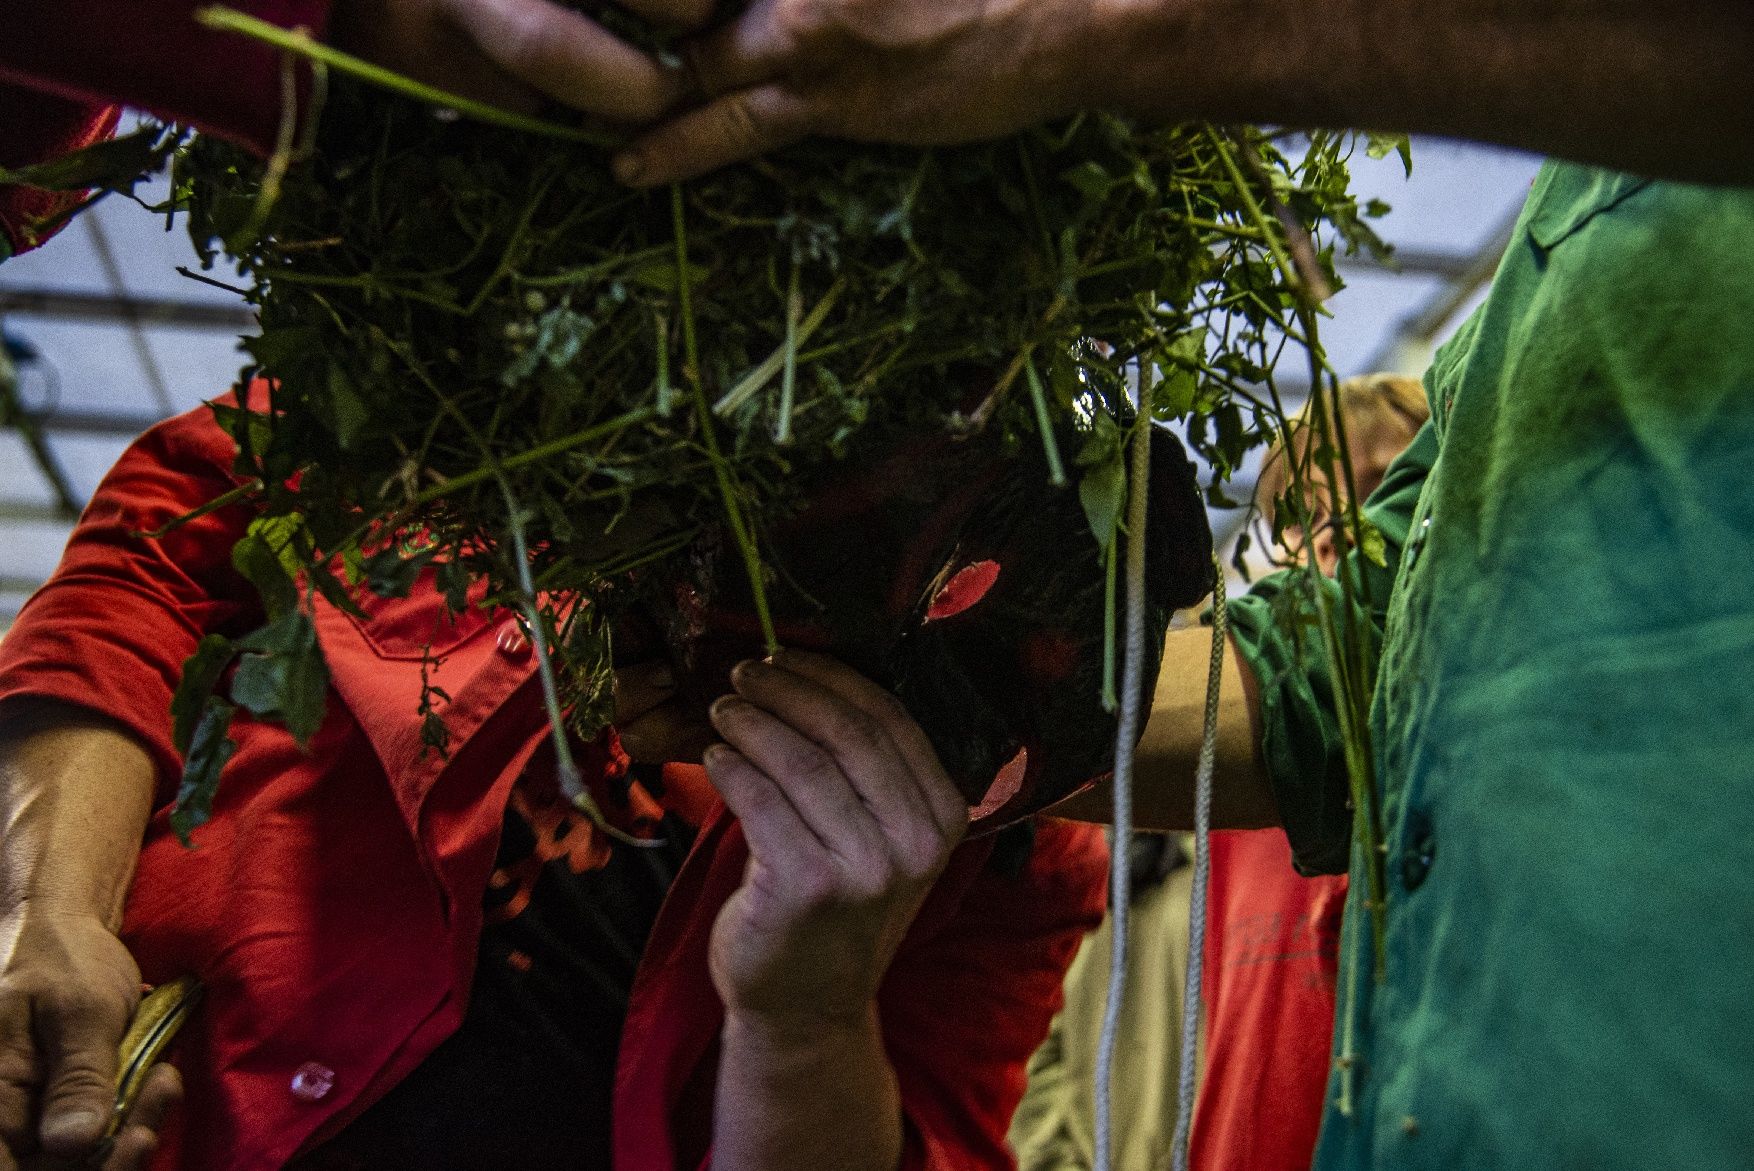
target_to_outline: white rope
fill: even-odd
[[[1188,1171],[1189,1141],[1196,1088],[1197,1041],[1202,1005],[1204,943],[1208,918],[1207,889],[1210,866],[1210,818],[1222,668],[1227,646],[1227,604],[1224,573],[1216,561],[1212,645],[1202,739],[1195,784],[1195,859],[1190,901],[1188,958],[1183,997],[1183,1013],[1178,1082],[1178,1109],[1172,1144],[1173,1171]]]
[[[1109,981],[1097,1059],[1095,1094],[1095,1171],[1110,1171],[1112,1124],[1110,1084],[1127,972],[1128,918],[1130,895],[1130,871],[1128,860],[1132,834],[1132,805],[1131,782],[1135,747],[1141,721],[1141,690],[1144,648],[1145,564],[1152,422],[1145,416],[1135,425],[1127,502],[1126,583],[1126,643],[1112,785],[1114,807],[1110,899],[1111,952]]]

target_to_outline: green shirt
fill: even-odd
[[[1434,420],[1370,502],[1391,554],[1374,620],[1384,642],[1372,724],[1387,843],[1386,978],[1374,981],[1357,851],[1347,929],[1356,961],[1344,972],[1336,1050],[1354,1053],[1348,1113],[1335,1070],[1317,1168],[1725,1168],[1754,1164],[1754,191],[1665,184],[1568,165],[1550,165],[1540,176],[1488,300],[1440,353],[1427,380]],[[1235,608],[1239,642],[1262,678],[1267,758],[1300,865],[1332,869],[1348,849],[1343,783],[1324,673],[1296,654],[1284,608],[1298,602],[1296,587],[1272,578]]]

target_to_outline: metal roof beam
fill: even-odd
[[[246,306],[189,300],[146,298],[39,288],[0,288],[0,314],[21,313],[61,319],[126,324],[135,322],[144,327],[173,327],[220,330],[234,333],[253,332],[258,328],[254,311]]]

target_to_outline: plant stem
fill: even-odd
[[[685,208],[682,185],[671,186],[673,231],[676,249],[679,310],[685,361],[684,375],[690,384],[704,443],[713,466],[729,526],[743,559],[766,651],[770,656],[780,650],[769,609],[758,552],[741,510],[728,464],[721,451],[716,433],[712,409],[707,400],[700,365],[688,263]]]
[[[1218,130],[1208,125],[1206,134],[1232,182],[1235,191],[1243,201],[1249,215],[1274,257],[1276,262],[1295,292],[1302,292],[1303,284],[1296,265],[1279,238],[1279,233],[1269,227],[1269,220],[1249,185],[1245,179],[1233,153]]]
[[[1368,719],[1374,672],[1354,590],[1355,583],[1368,594],[1368,582],[1343,559],[1337,575],[1341,593],[1339,612],[1313,565],[1306,567],[1337,692],[1336,708],[1354,813],[1354,850],[1362,854],[1374,977],[1380,983],[1386,976],[1386,890],[1383,840]],[[1355,538],[1360,529],[1349,454],[1333,455],[1337,440],[1328,415],[1339,411],[1338,393],[1320,350],[1312,289],[1299,279],[1295,264],[1282,248],[1222,138],[1208,128],[1211,141],[1258,228],[1266,235],[1282,274],[1293,290],[1296,315],[1302,327],[1311,370],[1312,418],[1318,429],[1316,448],[1327,450],[1323,463],[1332,505],[1330,515],[1339,515],[1338,502],[1344,497]],[[1337,1025],[1338,1109],[1347,1116],[1353,1108],[1358,1062],[1356,1051],[1358,945],[1366,924],[1347,917],[1345,960]],[[1300,497],[1304,485],[1294,481],[1292,495]],[[1291,472],[1300,482],[1306,475],[1293,464]],[[1348,491],[1341,492],[1342,474]]]
[[[789,362],[808,361],[825,352],[832,352],[832,346],[805,354],[796,349],[809,339],[821,325],[846,286],[845,276],[837,279],[817,304],[797,321],[794,334],[789,319],[787,339],[712,405],[713,412],[722,417],[734,411],[768,384],[776,374],[783,374]]]
[[[213,5],[196,10],[193,18],[210,29],[246,36],[400,94],[481,121],[519,131],[608,148],[618,145],[618,139],[601,132],[551,122],[509,111],[420,82],[317,41],[302,29],[287,29],[225,5]]]
[[[615,840],[634,847],[655,848],[666,844],[661,840],[640,839],[610,824],[584,782],[571,750],[571,746],[559,700],[546,629],[538,612],[521,512],[504,477],[496,475],[507,511],[507,524],[513,541],[520,586],[518,606],[529,629],[528,634],[535,652],[545,711],[548,718],[556,759],[557,784],[572,806],[586,816],[594,826]]]
[[[164,525],[152,530],[129,530],[129,536],[135,539],[155,540],[184,525],[233,504],[246,500],[264,487],[261,479],[252,479],[219,495],[199,506],[168,521]]]
[[[1067,481],[1053,428],[1044,387],[1033,360],[1026,360],[1024,370],[1032,399],[1038,428],[1044,448],[1051,485],[1056,488],[1066,488]]]
[[[417,507],[516,468],[535,463],[650,419],[655,414],[652,409],[642,407],[607,421],[525,450],[499,461],[497,465],[480,467],[447,479],[442,483],[423,491],[409,501],[408,507]]]
[[[785,445],[791,442],[791,425],[795,402],[796,369],[799,341],[799,323],[802,311],[802,300],[800,290],[800,265],[798,257],[794,255],[791,266],[786,305],[786,332],[784,348],[784,361],[781,379],[781,394],[774,440],[776,444]]]

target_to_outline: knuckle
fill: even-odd
[[[820,747],[812,743],[792,745],[781,754],[779,763],[783,774],[788,777],[809,778],[820,778],[838,774],[838,769],[832,757]]]
[[[500,5],[500,17],[493,30],[493,53],[507,70],[518,75],[524,74],[534,67],[543,51],[546,28],[543,11],[538,5],[516,3]]]
[[[860,868],[858,872],[848,883],[846,895],[848,902],[857,905],[868,905],[882,901],[905,879],[905,873],[897,862],[888,860]]]
[[[849,752],[864,756],[872,756],[886,751],[889,746],[888,740],[878,722],[863,712],[839,715],[830,726],[830,736],[837,746]]]
[[[39,1012],[64,1023],[100,1022],[127,1015],[125,1007],[113,998],[88,985],[65,983],[46,988],[38,995]]]
[[[114,1094],[115,1087],[111,1078],[90,1063],[91,1054],[81,1053],[68,1057],[56,1071],[46,1089],[45,1098],[56,1100],[95,1098],[104,1099]]]
[[[722,138],[738,147],[750,147],[762,140],[762,124],[746,95],[740,95],[721,103],[720,116]]]
[[[911,884],[917,884],[933,879],[941,869],[948,856],[949,848],[942,836],[931,833],[919,833],[898,849],[895,856],[897,871]]]
[[[823,5],[819,0],[783,0],[774,7],[773,18],[774,27],[783,43],[794,46],[809,40],[826,27],[831,26],[834,9]]]
[[[898,728],[913,723],[913,716],[899,697],[886,689],[877,691],[873,694],[870,703],[870,717],[873,722],[887,728]]]
[[[840,892],[839,881],[831,866],[821,862],[812,862],[799,865],[788,878],[788,885],[794,898],[803,909],[814,911],[831,906],[839,900]]]

